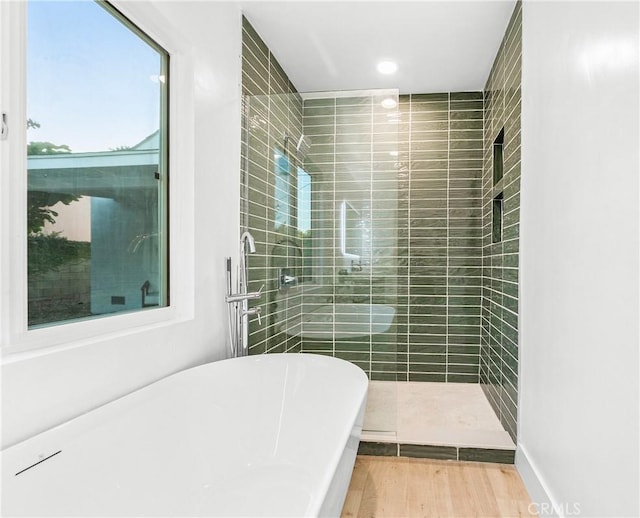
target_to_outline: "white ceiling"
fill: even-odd
[[[271,50],[300,92],[335,90],[356,90],[380,88],[398,88],[401,93],[416,93],[482,90],[515,4],[515,0],[434,1],[298,1],[240,0],[243,12]],[[394,76],[381,76],[376,70],[376,64],[382,59],[395,60],[400,68]]]

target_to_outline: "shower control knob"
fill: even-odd
[[[261,307],[257,306],[259,307],[254,307],[247,310],[243,312],[243,315],[249,316],[253,315],[257,317],[258,321],[258,322],[261,326]]]

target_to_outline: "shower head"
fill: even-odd
[[[295,152],[299,159],[303,160],[305,158],[311,147],[311,143],[309,137],[302,134],[298,140],[296,144]],[[286,134],[284,136],[284,141],[285,151],[288,143],[289,142],[294,140],[290,135]]]
[[[299,156],[303,158],[307,155],[311,147],[311,143],[309,138],[302,134],[296,146],[296,150]]]

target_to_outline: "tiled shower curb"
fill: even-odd
[[[514,464],[515,454],[515,449],[501,449],[479,448],[449,446],[408,444],[388,442],[379,442],[361,441],[358,450],[358,455],[387,456],[394,456],[459,461],[485,462],[507,464]]]

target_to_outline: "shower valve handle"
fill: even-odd
[[[257,317],[259,325],[261,325],[261,307],[257,306],[257,307],[250,308],[243,312],[243,315],[250,316],[254,315]]]

